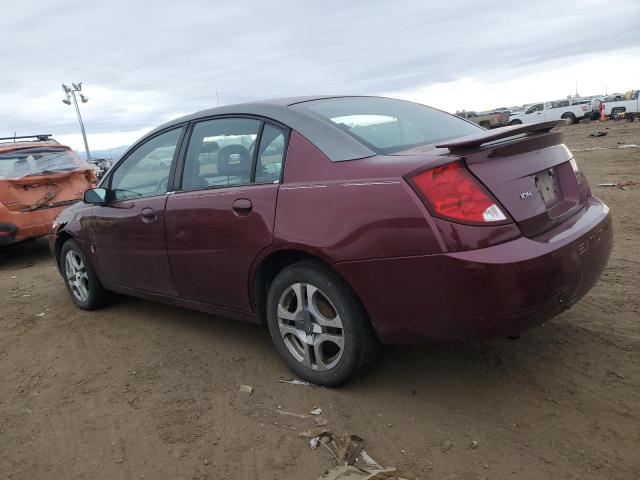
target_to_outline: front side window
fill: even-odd
[[[170,171],[177,145],[179,141],[182,128],[178,128],[152,138],[137,148],[117,167],[112,176],[110,189],[115,200],[125,200],[148,197],[163,194],[168,191],[168,183]]]
[[[366,97],[342,97],[308,101],[292,105],[291,108],[307,111],[324,119],[353,136],[378,154],[389,154],[423,145],[427,145],[450,139],[478,133],[483,130],[476,125],[444,112],[422,105],[410,102],[386,98]]]
[[[537,112],[543,110],[543,106],[542,104],[538,104],[529,108],[525,113],[528,114]]]
[[[222,118],[197,123],[194,127],[187,151],[182,181],[182,190],[196,190],[205,188],[247,184],[251,182],[252,158],[261,123],[259,120],[244,118]]]

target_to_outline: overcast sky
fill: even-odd
[[[640,0],[453,1],[298,0],[214,1],[126,1],[22,0],[3,3],[0,19],[0,58],[3,66],[0,87],[0,135],[50,133],[79,149],[82,145],[74,109],[62,103],[61,83],[82,81],[90,102],[81,106],[92,148],[106,148],[130,143],[146,131],[171,118],[218,104],[234,103],[272,97],[312,94],[384,94],[415,100],[453,112],[458,109],[479,110],[565,97],[577,90],[584,95],[640,88]]]

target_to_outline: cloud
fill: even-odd
[[[0,22],[0,57],[4,66],[0,94],[0,132],[4,134],[42,132],[66,135],[78,133],[74,110],[61,102],[60,82],[84,81],[89,103],[81,106],[89,134],[130,132],[152,127],[183,112],[190,112],[217,105],[216,91],[223,104],[271,97],[321,93],[373,94],[383,92],[410,92],[467,78],[483,83],[502,82],[586,59],[623,52],[640,45],[637,21],[640,16],[640,3],[635,0],[621,1],[451,1],[447,2],[395,1],[247,1],[223,2],[199,1],[179,2],[164,0],[137,2],[114,0],[108,2],[60,0],[54,3],[29,0],[5,4]]]

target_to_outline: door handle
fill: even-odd
[[[152,208],[146,207],[141,210],[140,215],[143,221],[144,222],[148,223],[154,221],[156,218],[156,214],[155,212]]]
[[[240,215],[247,215],[251,212],[252,208],[252,203],[249,199],[241,198],[235,200],[232,205],[233,210]]]

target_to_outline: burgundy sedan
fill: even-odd
[[[576,302],[597,282],[609,257],[613,240],[609,209],[591,193],[590,187],[560,133],[551,129],[563,122],[548,122],[487,130],[443,112],[411,102],[375,97],[304,97],[227,106],[199,112],[164,124],[137,142],[83,200],[59,215],[52,228],[50,244],[73,301],[86,311],[104,305],[114,291],[267,325],[277,350],[294,374],[319,385],[337,385],[371,363],[381,343],[464,339],[515,335],[556,315]]]

